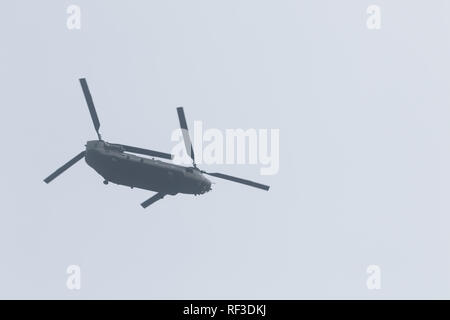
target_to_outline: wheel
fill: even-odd
[[[105,180],[102,182],[106,185],[109,183],[107,182],[109,181]]]

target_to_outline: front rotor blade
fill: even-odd
[[[178,107],[177,110],[180,126],[182,131],[183,137],[185,144],[186,151],[188,154],[192,159],[194,164],[195,164],[195,158],[191,140],[190,138],[186,120],[184,112],[183,107]]]
[[[84,78],[79,79],[85,98],[89,109],[89,110],[97,135],[99,135],[99,140],[100,138],[99,132],[100,124],[93,101],[92,97],[85,78]]]
[[[44,182],[48,184],[62,173],[72,166],[84,157],[86,152],[84,151],[83,151],[76,156],[61,167],[58,169],[45,179],[44,178]]]
[[[232,176],[219,173],[212,173],[204,172],[203,170],[203,173],[216,177],[224,179],[243,184],[250,186],[268,191],[270,187],[266,185],[258,183],[248,180],[235,177]]]
[[[125,151],[140,154],[157,157],[171,160],[173,157],[173,155],[166,153],[161,152],[147,149],[140,148],[126,145],[121,145]]]

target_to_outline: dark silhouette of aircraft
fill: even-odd
[[[137,154],[168,159],[173,159],[172,154],[120,144],[103,141],[99,132],[100,124],[92,98],[86,80],[83,78],[79,80],[85,97],[98,139],[87,142],[86,147],[87,148],[43,180],[48,184],[53,180],[81,159],[85,158],[86,163],[104,178],[104,184],[111,183],[158,192],[140,205],[145,208],[167,195],[175,195],[179,193],[199,195],[211,191],[211,183],[204,174],[265,190],[269,190],[269,186],[220,173],[211,173],[198,169],[196,164],[192,145],[183,108],[178,106],[177,111],[186,149],[193,162],[193,167],[186,167],[135,155]]]

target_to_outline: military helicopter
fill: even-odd
[[[103,140],[99,132],[100,122],[85,78],[79,79],[98,138],[97,140],[88,141],[85,146],[87,148],[43,180],[45,183],[49,183],[84,157],[86,163],[104,178],[104,184],[111,183],[158,192],[140,205],[145,208],[168,195],[175,195],[179,193],[199,195],[211,191],[211,182],[204,175],[208,175],[269,191],[269,186],[251,181],[220,173],[212,173],[201,170],[196,166],[194,153],[183,108],[178,106],[177,111],[186,149],[194,164],[190,168],[165,162],[137,155],[143,155],[167,159],[173,159],[172,154],[137,147],[114,143],[109,143]]]

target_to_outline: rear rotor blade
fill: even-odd
[[[65,164],[50,175],[45,179],[44,178],[44,182],[48,184],[62,173],[72,166],[84,157],[86,152],[84,151],[83,151],[76,156]]]
[[[99,138],[101,141],[101,137],[99,132],[100,124],[93,101],[92,97],[85,78],[80,78],[82,79],[79,79],[89,110],[94,126],[95,129]]]
[[[124,151],[140,154],[157,157],[171,160],[173,157],[173,155],[166,153],[161,152],[147,149],[140,148],[126,145],[119,145],[123,147]]]
[[[191,140],[190,138],[186,120],[184,112],[183,107],[178,107],[177,110],[180,126],[182,131],[183,137],[185,144],[186,151],[192,159],[195,167],[195,158]]]
[[[239,178],[232,176],[219,173],[210,173],[202,171],[202,173],[203,173],[216,177],[220,178],[239,183],[244,184],[250,186],[268,191],[270,187],[266,185],[258,183],[248,180]]]

